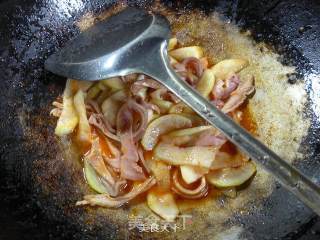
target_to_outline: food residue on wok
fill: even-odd
[[[69,134],[82,152],[82,159],[86,181],[96,193],[87,195],[75,204],[117,208],[144,193],[146,194],[146,201],[150,209],[162,218],[171,221],[178,217],[179,211],[176,199],[201,199],[206,197],[210,189],[221,189],[231,197],[235,197],[236,188],[249,180],[256,172],[255,165],[232,145],[223,134],[203,120],[190,108],[161,84],[146,75],[140,74],[133,74],[122,77],[118,77],[94,82],[67,79],[62,101],[53,102],[54,108],[50,113],[58,118],[55,134],[61,137]],[[204,97],[239,124],[243,123],[243,104],[254,91],[254,76],[240,78],[238,73],[249,64],[245,59],[226,59],[216,63],[207,57],[200,46],[182,46],[175,37],[168,42],[168,48],[171,65],[181,78],[193,87]]]

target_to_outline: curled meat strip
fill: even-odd
[[[142,167],[138,165],[140,158],[136,142],[140,140],[147,126],[147,111],[140,105],[130,98],[119,110],[117,117],[117,134],[120,138],[122,155],[121,158],[120,171],[123,178],[131,180],[143,180],[146,178],[143,171]],[[139,118],[134,118],[134,113],[138,114]],[[139,121],[133,121],[139,119]]]
[[[237,108],[247,99],[247,96],[251,94],[254,90],[254,80],[253,76],[251,76],[241,81],[238,87],[235,91],[232,92],[230,97],[225,103],[221,110],[225,113],[228,113],[235,110]]]

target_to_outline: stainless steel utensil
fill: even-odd
[[[230,118],[211,104],[177,76],[170,66],[167,54],[167,41],[170,35],[170,29],[169,22],[162,16],[149,14],[144,11],[133,8],[128,8],[118,14],[104,21],[98,23],[71,41],[59,52],[49,57],[45,64],[45,68],[55,73],[70,78],[82,80],[90,80],[94,81],[134,73],[142,73],[150,76],[162,83],[202,117],[221,131],[236,145],[253,159],[264,167],[273,175],[290,191],[320,216],[320,188],[295,168],[282,159],[238,125]]]

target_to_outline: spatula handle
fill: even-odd
[[[229,117],[223,113],[199,94],[184,81],[182,81],[176,73],[171,69],[166,52],[166,45],[164,44],[161,49],[161,57],[164,64],[163,66],[158,66],[153,73],[148,73],[153,77],[162,83],[203,118],[222,132],[223,132],[226,137],[254,160],[260,164],[276,178],[286,188],[294,194],[299,199],[316,212],[320,217],[320,188],[298,170],[280,157],[267,147],[255,138],[248,132],[237,124]]]

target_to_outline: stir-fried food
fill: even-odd
[[[165,87],[150,77],[142,74],[133,74],[126,76],[107,79],[96,82],[80,81],[68,79],[63,95],[62,102],[55,101],[51,114],[59,118],[54,132],[60,137],[69,135],[82,152],[82,159],[86,181],[96,193],[84,196],[83,200],[77,201],[77,205],[94,205],[113,208],[122,206],[142,193],[146,193],[146,201],[151,210],[166,220],[174,220],[179,213],[177,199],[198,199],[205,198],[211,189],[220,189],[225,195],[235,197],[236,187],[249,180],[256,173],[255,165],[238,151],[229,153],[224,146],[230,144],[224,135],[201,118],[191,109]],[[169,41],[168,48],[171,64],[179,76],[213,104],[239,123],[243,114],[239,108],[254,91],[254,79],[252,75],[241,79],[237,73],[247,66],[248,62],[243,59],[227,59],[214,64],[204,55],[204,50],[199,46],[180,47],[176,37]]]

